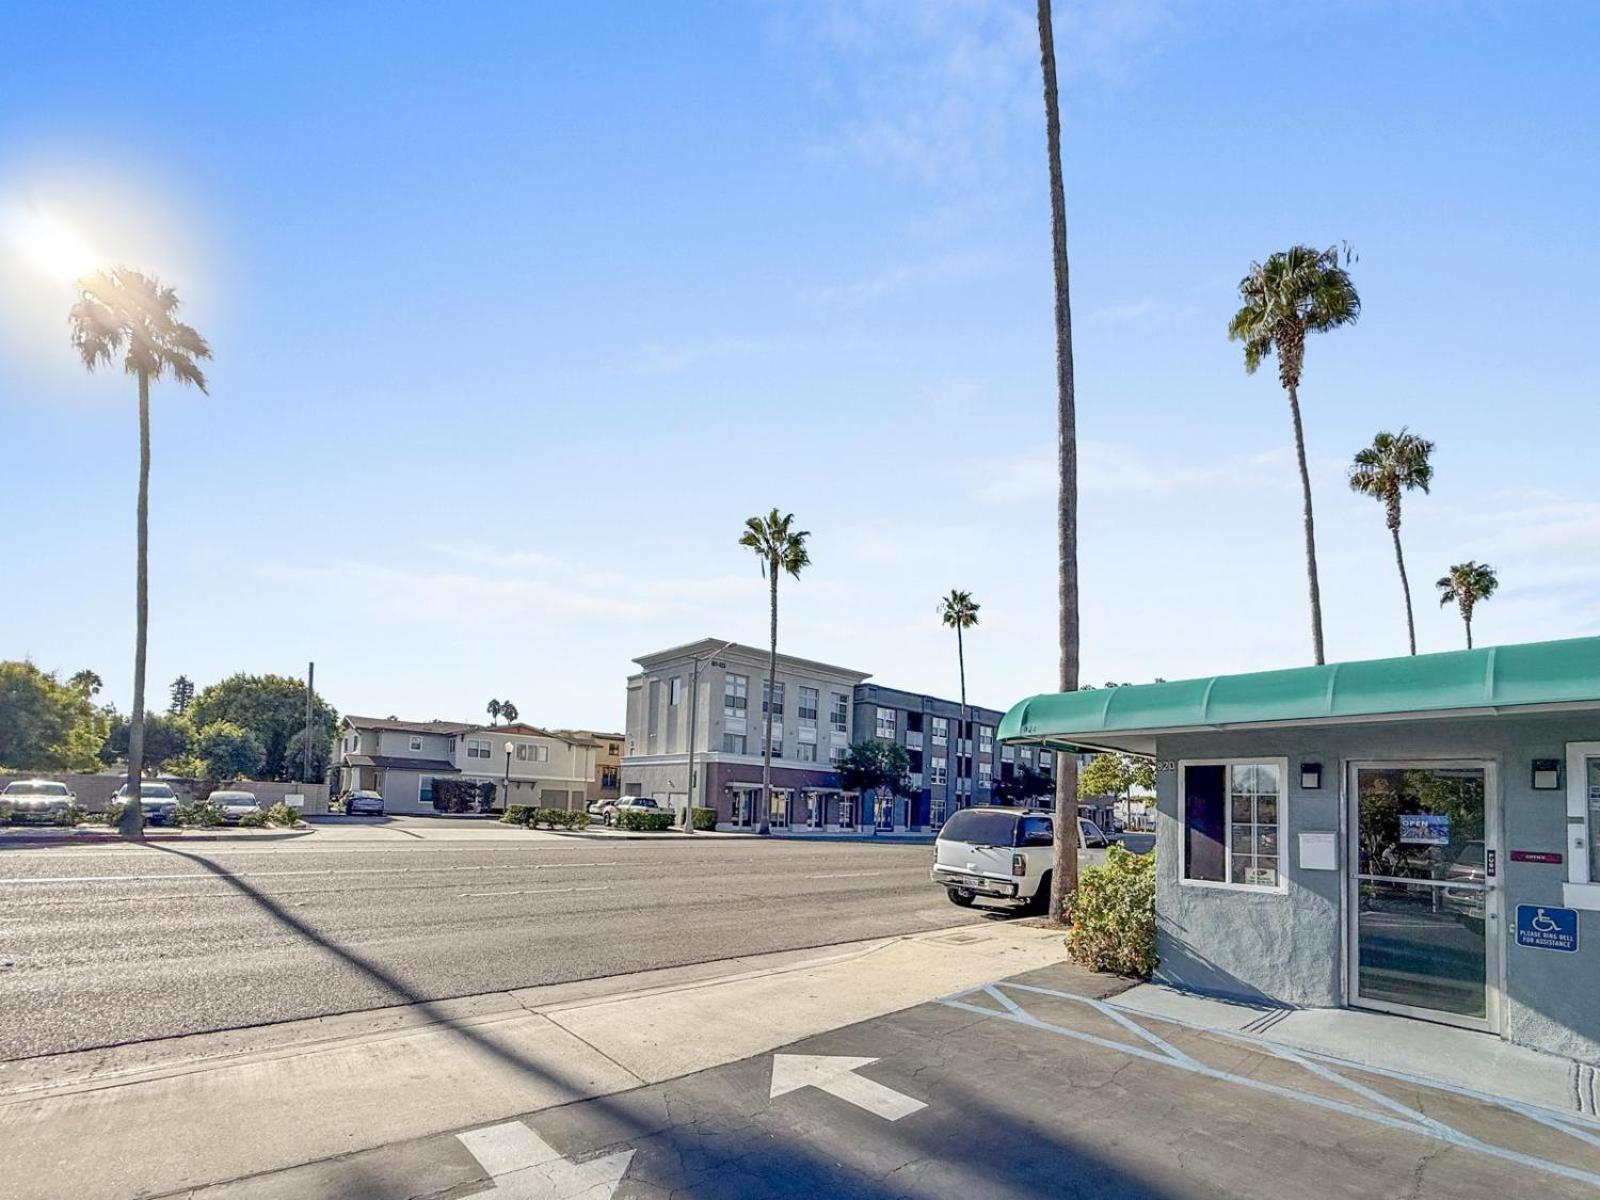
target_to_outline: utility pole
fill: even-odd
[[[307,783],[311,782],[311,773],[313,736],[312,732],[314,704],[314,661],[308,663],[305,720],[305,739],[302,782]]]
[[[692,836],[696,793],[695,762],[697,727],[699,677],[702,664],[713,659],[734,643],[730,640],[708,654],[694,658],[692,662],[688,735],[688,755],[687,810],[685,816],[684,833]]]

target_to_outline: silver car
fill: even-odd
[[[66,815],[75,801],[75,796],[65,784],[52,780],[31,779],[11,781],[0,793],[0,805],[9,806],[16,818],[23,819],[56,820]]]
[[[242,790],[219,790],[211,792],[209,801],[221,809],[223,820],[227,823],[236,823],[246,814],[264,812],[255,793]]]
[[[174,824],[179,803],[178,797],[171,785],[159,782],[142,782],[140,786],[140,804],[145,821],[152,824]],[[129,792],[128,785],[124,784],[111,797],[110,804],[125,804],[128,800]]]

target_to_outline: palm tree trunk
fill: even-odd
[[[1058,86],[1050,0],[1038,0],[1038,18],[1045,107],[1051,212],[1058,397],[1058,582],[1060,690],[1071,691],[1078,687],[1079,657],[1079,617],[1076,544],[1077,521],[1077,474],[1075,428],[1075,398],[1066,220],[1062,166]],[[1078,882],[1077,759],[1061,751],[1057,756],[1055,811],[1056,832],[1049,914],[1058,919],[1063,915],[1064,898],[1076,890]]]
[[[1323,665],[1325,660],[1320,593],[1315,547],[1312,495],[1304,443],[1302,418],[1295,384],[1289,384],[1287,388],[1292,417],[1298,466],[1302,486],[1304,531],[1314,653],[1316,665]]]
[[[143,838],[143,823],[141,798],[142,784],[144,727],[144,702],[148,623],[148,497],[150,462],[149,374],[141,370],[138,375],[140,460],[136,523],[137,527],[136,600],[136,640],[132,708],[130,719],[127,773],[128,798],[118,822],[119,834],[129,838]]]
[[[1410,655],[1415,656],[1417,652],[1415,636],[1412,600],[1404,560],[1398,522],[1391,527],[1396,559],[1404,594]]]
[[[962,731],[967,728],[969,721],[965,686],[964,663],[964,647],[962,626],[958,623],[956,627],[958,636],[958,660],[960,684],[961,714],[961,724],[956,741],[957,759],[957,776],[959,779]],[[957,808],[961,807],[958,783]]]
[[[1466,646],[1469,650],[1473,648],[1472,627],[1471,628],[1472,614],[1472,607],[1468,604],[1464,603],[1459,606],[1464,622],[1466,638]]]
[[[765,835],[771,833],[768,818],[771,802],[771,774],[773,718],[776,694],[776,666],[778,623],[778,577],[779,565],[775,557],[769,564],[770,600],[770,646],[769,671],[765,711],[765,740],[762,779],[761,811],[757,828],[759,834]]]

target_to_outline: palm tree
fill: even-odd
[[[512,724],[516,722],[519,715],[519,710],[515,704],[508,700],[501,702],[500,715],[508,724]]]
[[[977,625],[980,605],[973,601],[970,593],[954,589],[940,601],[940,613],[943,625],[956,630],[958,642],[958,662],[960,677],[961,729],[958,733],[957,745],[959,750],[961,738],[967,736],[968,713],[965,686],[963,631]]]
[[[150,451],[149,384],[166,376],[206,392],[206,379],[197,361],[211,359],[211,350],[199,331],[175,318],[180,302],[175,290],[140,272],[122,266],[80,279],[78,300],[69,312],[73,344],[90,372],[121,354],[125,372],[137,378],[139,402],[139,474],[137,508],[136,633],[132,710],[130,717],[127,781],[131,802],[124,806],[118,828],[124,837],[142,838],[143,822],[139,798],[143,768],[144,700],[148,624],[148,514]]]
[[[497,699],[491,699],[486,706],[486,713],[491,716],[491,726],[496,724],[504,709],[502,702]]]
[[[778,622],[778,577],[781,570],[796,578],[811,561],[805,544],[810,532],[793,530],[793,513],[781,515],[774,507],[768,516],[748,518],[738,544],[752,550],[760,560],[763,576],[768,579],[770,587],[770,651],[765,712],[765,737],[762,778],[762,811],[758,832],[766,835],[769,831],[767,815],[770,810],[772,734],[774,700],[776,695],[776,669]]]
[[[1437,581],[1436,586],[1439,590],[1441,607],[1453,602],[1457,604],[1465,625],[1467,648],[1472,649],[1472,617],[1476,604],[1491,597],[1498,588],[1498,579],[1491,565],[1469,561],[1451,567],[1446,575]]]
[[[1079,610],[1077,568],[1077,479],[1074,376],[1066,221],[1062,165],[1058,86],[1050,0],[1039,0],[1037,9],[1046,125],[1051,211],[1057,382],[1058,466],[1058,597],[1059,683],[1062,691],[1077,690],[1079,670]],[[1055,840],[1049,914],[1059,920],[1065,897],[1077,889],[1079,837],[1066,835],[1067,830],[1077,831],[1076,756],[1065,753],[1058,755],[1054,820],[1061,833]]]
[[[1400,537],[1402,491],[1417,488],[1428,493],[1434,471],[1429,460],[1434,444],[1411,434],[1403,427],[1398,435],[1385,431],[1377,434],[1371,446],[1358,451],[1348,474],[1349,486],[1355,491],[1382,501],[1385,506],[1387,524],[1391,534],[1404,595],[1409,646],[1412,656],[1417,653],[1412,604]]]
[[[1267,355],[1278,354],[1280,383],[1288,393],[1303,497],[1303,517],[1314,654],[1317,665],[1325,663],[1320,594],[1316,559],[1312,500],[1298,393],[1308,332],[1325,332],[1357,320],[1361,302],[1348,272],[1340,264],[1340,250],[1336,247],[1321,251],[1299,245],[1270,256],[1264,264],[1255,262],[1238,286],[1243,305],[1229,323],[1228,339],[1243,341],[1246,372],[1253,374]],[[1355,257],[1346,246],[1343,257],[1347,265]]]

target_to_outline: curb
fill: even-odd
[[[0,833],[0,849],[19,847],[82,844],[129,844],[119,834],[109,831],[90,830],[81,833],[34,836],[12,833]],[[246,835],[223,832],[198,832],[194,833],[174,832],[146,833],[144,841],[190,842],[195,841],[230,841],[234,842],[281,841],[304,837],[314,833],[314,829],[298,829]]]

